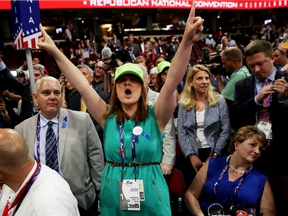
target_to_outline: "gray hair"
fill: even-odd
[[[141,56],[137,56],[136,59],[136,60],[140,59],[144,60],[145,64],[146,62],[146,61],[145,57]]]
[[[158,74],[158,68],[157,67],[153,67],[150,71],[150,75],[157,74]]]
[[[135,64],[136,66],[140,68],[143,72],[143,75],[147,76],[148,75],[147,70],[148,69],[144,66],[139,64]]]
[[[35,64],[34,66],[33,64],[33,69],[38,70],[40,71],[41,75],[44,75],[44,69],[45,67],[43,65],[39,64]]]
[[[62,89],[60,83],[56,78],[49,76],[45,77],[44,77],[40,79],[39,78],[35,84],[35,91],[36,95],[37,95],[40,88],[40,85],[42,81],[51,81],[56,82],[59,86],[61,90],[62,93]]]
[[[83,68],[87,68],[88,70],[91,74],[91,76],[95,75],[93,74],[93,70],[88,66],[84,64],[80,64],[78,65],[77,66],[78,69]]]

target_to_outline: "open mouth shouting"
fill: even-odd
[[[132,93],[130,89],[126,89],[125,91],[125,95],[126,97],[130,97]]]

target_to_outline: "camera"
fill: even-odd
[[[95,61],[91,60],[89,60],[87,64],[87,66],[91,68],[93,72],[95,69]]]
[[[215,75],[218,74],[225,74],[226,72],[227,71],[223,68],[222,63],[221,56],[219,55],[215,56],[212,60],[208,52],[208,49],[206,48],[202,48],[203,59],[201,63],[200,61],[200,64],[204,64],[210,71],[211,73]]]
[[[117,56],[117,54],[113,53],[112,54],[110,59],[106,59],[104,60],[105,64],[109,66],[113,69],[117,67],[118,67],[117,60],[116,62]]]

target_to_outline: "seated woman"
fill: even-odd
[[[272,191],[266,176],[261,173],[257,168],[253,167],[252,163],[256,161],[260,156],[262,152],[267,146],[267,141],[264,133],[255,126],[250,125],[240,128],[236,134],[233,136],[228,150],[234,153],[227,157],[220,157],[207,161],[197,174],[193,182],[185,194],[185,201],[190,211],[194,215],[205,215],[207,210],[214,202],[222,205],[226,204],[230,204],[234,206],[242,206],[248,204],[253,206],[258,210],[257,215],[267,215],[271,216],[276,215],[276,213]]]
[[[185,179],[186,185],[190,185],[193,179],[196,174],[193,169],[198,172],[207,158],[213,157],[217,157],[218,155],[222,155],[224,147],[229,145],[230,137],[230,124],[228,108],[223,97],[217,93],[213,91],[213,87],[210,82],[211,76],[209,69],[202,65],[196,65],[188,72],[180,103],[178,114],[178,135],[179,143],[183,153],[188,160],[186,161],[187,165],[185,170],[183,172]]]

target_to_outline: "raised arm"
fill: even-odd
[[[193,44],[197,39],[199,34],[203,29],[202,23],[205,21],[199,17],[195,17],[195,7],[196,3],[194,1],[187,21],[186,26],[182,41],[178,49],[171,65],[168,72],[167,78],[158,98],[155,104],[154,109],[155,114],[157,123],[160,130],[163,133],[165,127],[175,109],[175,105],[176,97],[174,92],[178,85],[181,81],[185,73],[190,56]]]
[[[38,46],[47,51],[51,55],[53,56],[57,63],[61,71],[62,71],[69,81],[77,90],[83,97],[85,103],[90,113],[99,124],[104,128],[105,122],[104,115],[107,109],[106,104],[99,96],[94,90],[94,89],[89,86],[89,84],[84,76],[75,66],[56,46],[50,37],[43,28],[41,24],[40,25],[41,30],[43,37],[39,41]]]

